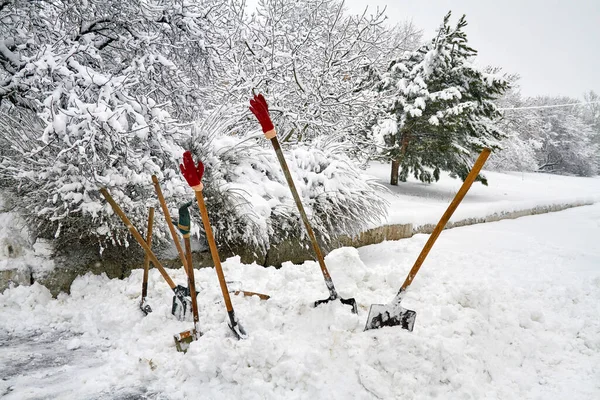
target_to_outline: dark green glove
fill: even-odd
[[[184,238],[190,237],[190,232],[191,220],[189,211],[189,207],[190,207],[192,203],[191,201],[184,204],[179,207],[179,211],[178,220],[172,223],[177,226]]]

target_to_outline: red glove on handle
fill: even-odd
[[[268,139],[271,139],[276,136],[276,132],[273,124],[271,120],[269,115],[268,106],[266,101],[262,94],[254,95],[254,98],[250,100],[250,109],[256,117],[261,125],[263,132]]]
[[[202,191],[203,187],[201,181],[204,171],[204,167],[203,163],[199,160],[197,167],[194,163],[192,155],[190,151],[185,151],[183,155],[183,164],[180,164],[180,169],[187,182],[192,189],[196,191]]]

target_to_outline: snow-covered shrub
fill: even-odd
[[[58,238],[64,246],[80,240],[123,242],[128,232],[97,191],[100,186],[107,186],[113,196],[140,230],[145,226],[148,206],[158,207],[151,181],[151,174],[157,174],[161,180],[163,191],[171,210],[194,197],[176,168],[184,148],[176,144],[184,136],[183,132],[172,132],[158,119],[156,127],[149,127],[144,140],[139,140],[139,131],[122,132],[106,127],[95,130],[96,119],[90,118],[84,129],[76,130],[83,123],[76,119],[49,135],[59,135],[53,143],[46,143],[31,137],[32,148],[15,159],[6,159],[1,168],[14,184],[11,191],[18,196],[21,209],[37,234]],[[263,135],[240,136],[232,134],[235,121],[224,121],[215,114],[195,129],[191,137],[184,142],[206,166],[204,192],[213,228],[220,246],[230,247],[245,245],[261,253],[271,245],[290,238],[304,239],[305,232],[276,156]],[[385,215],[385,201],[376,193],[380,186],[365,179],[340,148],[332,145],[319,148],[298,145],[285,154],[307,212],[317,234],[326,241],[337,234],[354,234]],[[169,236],[163,218],[159,216],[155,223],[156,242]],[[202,230],[198,213],[193,230],[199,234]],[[76,118],[81,114],[75,113],[69,118]]]
[[[206,94],[226,92],[231,88],[223,83],[223,71],[230,71],[232,48],[239,45],[238,19],[243,15],[240,2],[223,3],[216,0],[152,2],[101,0],[66,2],[32,2],[16,0],[0,6],[0,120],[0,184],[10,191],[35,235],[58,238],[58,247],[86,240],[96,243],[123,243],[128,236],[125,228],[97,191],[105,185],[140,230],[146,225],[147,207],[157,206],[150,176],[157,173],[163,184],[163,191],[172,208],[192,196],[176,167],[183,151],[182,143],[189,143],[191,121],[222,103],[239,105],[227,114],[239,116],[233,121],[218,120],[215,115],[201,125],[192,142],[208,166],[206,195],[220,243],[249,243],[260,250],[274,240],[304,235],[275,156],[262,140],[243,137],[249,123],[246,99],[255,83],[272,80],[276,74],[268,68],[244,85],[231,81],[238,90],[232,97]],[[298,146],[290,155],[290,166],[299,178],[298,185],[317,231],[326,238],[327,234],[352,233],[366,222],[383,215],[383,203],[338,148],[304,149]],[[369,27],[370,37],[379,29],[365,18],[356,21],[346,39],[357,36],[357,27]],[[343,29],[335,16],[341,3],[331,2],[325,21],[335,22],[336,29]],[[297,72],[308,74],[315,47],[298,58],[304,64]],[[167,237],[163,219],[157,218],[156,240]],[[379,56],[371,45],[358,53]],[[286,104],[299,104],[298,97],[291,96]],[[318,25],[319,37],[328,30],[322,24]],[[336,82],[343,78],[336,63]],[[260,38],[254,38],[249,45],[258,45]],[[280,90],[277,96],[286,96],[287,90]],[[325,87],[312,79],[310,84]]]
[[[240,137],[226,127],[234,125],[218,120],[214,115],[196,129],[191,146],[193,154],[205,163],[204,193],[217,240],[223,245],[251,244],[256,251],[264,251],[268,246],[290,238],[305,239],[305,230],[276,156],[270,144],[262,134],[252,134]],[[339,146],[327,145],[319,147],[318,143],[312,146],[297,145],[284,152],[296,185],[312,225],[318,236],[327,241],[337,234],[355,234],[372,223],[379,222],[386,213],[386,202],[377,194],[383,187],[365,178],[360,171],[347,157]]]
[[[107,225],[106,204],[98,192],[99,187],[105,186],[112,190],[113,196],[128,212],[137,226],[145,226],[146,200],[150,194],[151,174],[160,174],[172,177],[179,175],[176,162],[182,151],[177,142],[183,131],[175,127],[168,113],[150,98],[129,96],[126,87],[136,83],[127,69],[122,77],[111,77],[92,71],[82,66],[74,59],[69,62],[76,72],[68,71],[62,65],[51,69],[47,63],[58,63],[52,55],[37,60],[28,71],[39,82],[48,81],[51,95],[46,98],[38,117],[43,131],[35,130],[8,131],[3,137],[4,146],[12,150],[4,156],[0,167],[0,171],[11,192],[19,198],[19,205],[28,221],[39,235],[60,237],[66,245],[73,239],[97,237],[107,239],[115,231]],[[55,78],[64,72],[60,80]],[[114,239],[123,238],[120,233]]]
[[[196,2],[165,1],[159,2],[104,0],[41,2],[14,0],[0,6],[0,170],[0,184],[10,190],[34,232],[47,237],[56,237],[67,247],[73,240],[120,241],[125,237],[123,224],[115,217],[109,219],[106,204],[97,191],[100,186],[107,186],[138,227],[144,226],[147,213],[146,201],[153,193],[149,175],[155,173],[164,176],[183,191],[176,162],[182,151],[178,144],[186,132],[185,123],[203,109],[196,88],[207,83],[214,68],[215,48],[227,34],[216,25],[227,25],[221,18],[228,8],[216,0]]]

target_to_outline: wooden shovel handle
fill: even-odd
[[[409,286],[422,265],[429,252],[442,231],[456,209],[463,199],[478,175],[490,154],[491,150],[486,147],[480,154],[467,177],[452,201],[436,226],[418,257],[414,265],[405,280],[399,292],[399,295],[401,293]]]
[[[212,259],[215,266],[227,311],[232,313],[233,308],[229,294],[220,259],[218,251],[212,230],[202,191],[194,191],[200,211],[204,228]]]
[[[190,275],[190,268],[188,265],[187,259],[182,248],[177,234],[174,226],[164,197],[157,177],[154,175],[152,175],[152,179],[157,196],[165,217],[167,226],[168,226],[171,236],[174,242],[184,269],[189,278]]]
[[[192,255],[190,239],[189,237],[184,237],[184,241],[186,253],[186,260],[189,267],[189,272],[188,277],[189,287],[192,305],[192,309],[195,328],[199,320],[198,311],[196,292],[195,279],[194,270],[192,262]]]
[[[148,274],[150,259],[147,253],[145,255],[142,288],[142,299],[144,299],[147,295]],[[152,236],[154,216],[154,211],[155,211],[154,207],[150,207],[149,212],[147,230],[147,235],[146,242],[149,248],[153,247],[152,246]]]
[[[281,167],[304,225],[311,242],[314,252],[320,267],[327,286],[330,293],[331,298],[338,298],[332,279],[324,261],[324,257],[309,221],[293,180],[276,135],[270,139],[279,161]]]
[[[176,286],[160,262],[154,254],[141,235],[133,225],[132,223],[114,200],[106,188],[101,188],[100,191],[115,212],[121,219],[138,243],[145,251],[152,262],[159,271],[171,289],[174,289]]]

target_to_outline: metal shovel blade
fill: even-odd
[[[333,300],[340,300],[342,304],[349,305],[352,309],[352,313],[356,314],[358,313],[356,300],[353,298],[346,299],[339,297],[329,297],[331,298],[316,301],[314,304],[315,307],[318,307],[319,305],[327,303]]]
[[[386,305],[380,304],[373,304],[370,309],[365,328],[365,330],[376,329],[386,326],[392,327],[395,326],[400,326],[408,331],[412,331],[414,326],[416,315],[415,311],[406,309],[401,306],[399,302],[395,302]]]
[[[234,334],[238,340],[245,339],[248,337],[248,336],[245,330],[241,325],[237,319],[233,310],[228,312],[230,322],[229,320],[228,326]]]
[[[174,335],[174,339],[177,351],[180,352],[186,353],[191,343],[203,334],[200,333],[195,329],[192,330],[185,331],[178,334]]]
[[[148,304],[147,303],[145,298],[143,298],[140,303],[140,310],[146,315],[147,315],[152,312],[152,309],[150,305]]]

